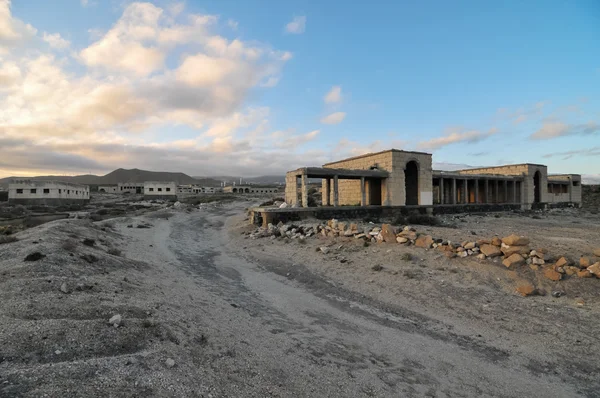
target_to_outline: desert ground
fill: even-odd
[[[356,239],[315,236],[306,239],[252,238],[256,227],[249,225],[245,209],[254,203],[248,201],[128,206],[125,212],[115,211],[114,201],[106,200],[102,217],[57,220],[14,233],[16,240],[0,245],[0,396],[5,397],[133,397],[302,397],[591,397],[600,396],[600,351],[596,335],[600,325],[600,279],[567,278],[554,283],[527,266],[508,270],[500,262],[445,257],[435,250],[385,243],[366,245]],[[534,245],[562,255],[579,256],[600,245],[600,216],[585,210],[567,209],[531,215],[515,214],[459,216],[444,220],[453,227],[414,226],[418,231],[454,241],[502,236],[515,233],[529,237]],[[523,297],[514,291],[525,280],[546,294]]]

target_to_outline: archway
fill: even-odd
[[[233,193],[237,193],[237,188],[233,188],[232,191]]]
[[[541,174],[539,170],[534,173],[533,184],[534,182],[534,203],[540,203],[541,201]]]
[[[405,205],[419,205],[419,183],[418,179],[419,169],[418,163],[415,161],[409,161],[406,165],[404,173],[405,173],[405,188],[406,198]]]
[[[99,191],[100,192],[106,193],[104,192],[106,192],[104,188],[100,188]]]
[[[249,188],[245,188],[245,193],[250,193],[250,192]]]

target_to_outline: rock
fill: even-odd
[[[433,242],[433,238],[429,235],[423,235],[421,236],[420,236],[416,239],[415,244],[416,246],[425,248],[429,248],[432,246]]]
[[[501,242],[509,246],[524,246],[529,245],[529,239],[525,237],[519,236],[515,234],[511,234],[510,236],[503,238],[502,238]]]
[[[115,327],[119,327],[122,323],[122,318],[120,314],[117,314],[110,318],[111,319],[107,322],[111,325]]]
[[[359,239],[364,238],[367,236],[363,233],[362,233],[360,234],[355,235],[355,238]]]
[[[523,256],[517,253],[515,253],[503,260],[502,264],[506,266],[508,268],[520,266],[525,264],[525,260],[524,260]]]
[[[529,254],[530,251],[528,247],[524,246],[508,246],[506,247],[501,248],[501,249],[505,257],[509,257],[514,254],[526,255],[530,255]]]
[[[586,268],[588,267],[592,264],[589,258],[587,257],[582,256],[579,260],[579,264],[581,268]]]
[[[556,267],[561,267],[569,264],[569,262],[565,257],[561,257],[555,262]]]
[[[498,237],[493,237],[491,241],[491,245],[497,246],[501,246],[502,242],[502,240]]]
[[[571,276],[576,275],[576,273],[580,270],[576,267],[572,266],[566,266],[565,269],[566,275]]]
[[[593,277],[593,274],[589,271],[586,269],[585,269],[577,272],[577,276],[580,278],[589,278]]]
[[[415,231],[405,230],[403,230],[399,235],[403,237],[405,237],[409,239],[409,240],[413,240],[417,239],[417,235]]]
[[[173,368],[175,366],[175,362],[172,358],[168,358],[165,362],[166,367],[169,368]]]
[[[436,249],[439,251],[446,252],[452,252],[453,250],[452,246],[446,245],[438,245]]]
[[[480,246],[484,245],[485,244],[491,244],[491,241],[487,239],[480,239],[478,240],[477,241],[477,245]]]
[[[28,254],[24,259],[24,261],[29,262],[37,261],[41,259],[46,257],[46,255],[45,255],[40,252],[35,252]]]
[[[66,282],[63,282],[60,287],[60,291],[65,294],[69,294],[70,292],[69,290]]]
[[[351,223],[349,229],[354,233],[358,233],[358,225],[354,223]]]
[[[347,223],[345,222],[338,222],[337,228],[340,232],[344,232],[346,231]]]
[[[534,294],[536,290],[534,286],[531,283],[527,282],[517,287],[516,291],[524,297],[529,296]]]
[[[463,252],[459,252],[458,255],[459,257],[463,258],[468,256],[469,255],[467,251],[461,251]]]
[[[453,258],[457,256],[453,251],[445,251],[444,254],[447,258]]]
[[[480,247],[481,252],[487,256],[485,257],[494,257],[501,256],[502,252],[498,246],[500,246],[501,245],[485,244]]]
[[[468,250],[470,249],[474,249],[476,247],[476,243],[474,242],[468,242],[462,246],[464,247],[464,248]]]
[[[594,256],[599,257],[600,257],[600,248],[596,248],[598,249],[594,249],[593,252]]]
[[[564,291],[552,291],[551,294],[553,297],[558,298],[566,294],[565,293]]]
[[[588,271],[593,274],[597,277],[600,278],[600,262],[598,262],[592,265],[587,268]]]
[[[278,207],[282,209],[289,207],[288,206],[288,204],[284,202],[285,203],[283,203]]]
[[[465,249],[461,246],[457,248],[456,251],[456,252],[460,253],[465,251]]]
[[[546,268],[544,271],[544,276],[551,280],[555,281],[559,281],[562,279],[562,275],[558,272],[556,271],[552,268]]]
[[[533,264],[538,265],[544,265],[545,263],[545,261],[544,260],[537,257],[534,257],[531,259]]]
[[[373,266],[370,268],[374,271],[380,271],[384,268],[381,265],[377,264]]]
[[[575,302],[577,306],[582,307],[585,305],[585,301],[583,299],[579,298],[575,301]]]
[[[539,266],[535,264],[531,263],[533,264],[529,264],[530,269],[534,270],[532,271],[537,271],[539,270]]]
[[[529,253],[529,257],[535,257],[537,256],[537,252],[535,250],[531,250]]]
[[[407,242],[408,242],[408,238],[400,236],[399,235],[396,239],[397,243],[399,243],[403,244]]]
[[[396,232],[394,228],[389,224],[383,224],[382,227],[381,234],[383,238],[384,241],[388,243],[392,243],[396,242]]]
[[[87,238],[82,241],[82,242],[84,245],[89,246],[91,247],[95,245],[95,240],[93,239]]]
[[[329,248],[325,246],[323,246],[318,249],[324,254],[328,254],[329,252]]]
[[[486,259],[486,255],[482,253],[479,254],[475,257],[478,257],[476,258],[480,260],[484,260]]]
[[[80,257],[80,258],[84,260],[89,263],[94,263],[98,261],[98,258],[95,256],[91,254],[85,254]]]

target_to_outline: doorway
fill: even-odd
[[[380,179],[371,179],[366,181],[368,185],[368,190],[369,196],[368,205],[373,206],[378,206],[382,204],[382,196],[381,192],[382,188],[382,184]]]
[[[540,171],[536,171],[534,175],[533,181],[534,183],[534,203],[540,203],[541,201],[541,175]]]
[[[405,205],[419,205],[419,197],[418,165],[416,161],[410,161],[406,164],[405,173],[405,186],[406,198]]]

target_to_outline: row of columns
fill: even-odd
[[[324,206],[331,206],[331,180],[333,180],[333,206],[339,206],[339,176],[334,174],[333,178],[325,178],[325,191],[322,195]],[[300,175],[301,183],[301,207],[308,207],[308,192],[307,175]],[[361,206],[366,206],[367,202],[366,193],[366,177],[360,177],[361,201]]]
[[[467,204],[470,203],[468,184],[469,181],[474,181],[474,203],[480,203],[479,197],[480,196],[479,189],[481,179],[460,179],[453,177],[444,178],[440,176],[439,181],[440,183],[439,188],[438,199],[440,204]],[[508,189],[508,180],[502,180],[504,194],[500,202],[500,180],[496,179],[483,179],[484,183],[483,201],[481,203],[517,203],[517,181],[512,179],[512,202],[509,200]],[[445,201],[445,180],[451,180],[451,197],[449,201]],[[489,202],[490,181],[493,185],[494,198],[494,202]],[[459,193],[457,185],[457,181],[462,181],[460,193],[460,203],[459,202]]]

